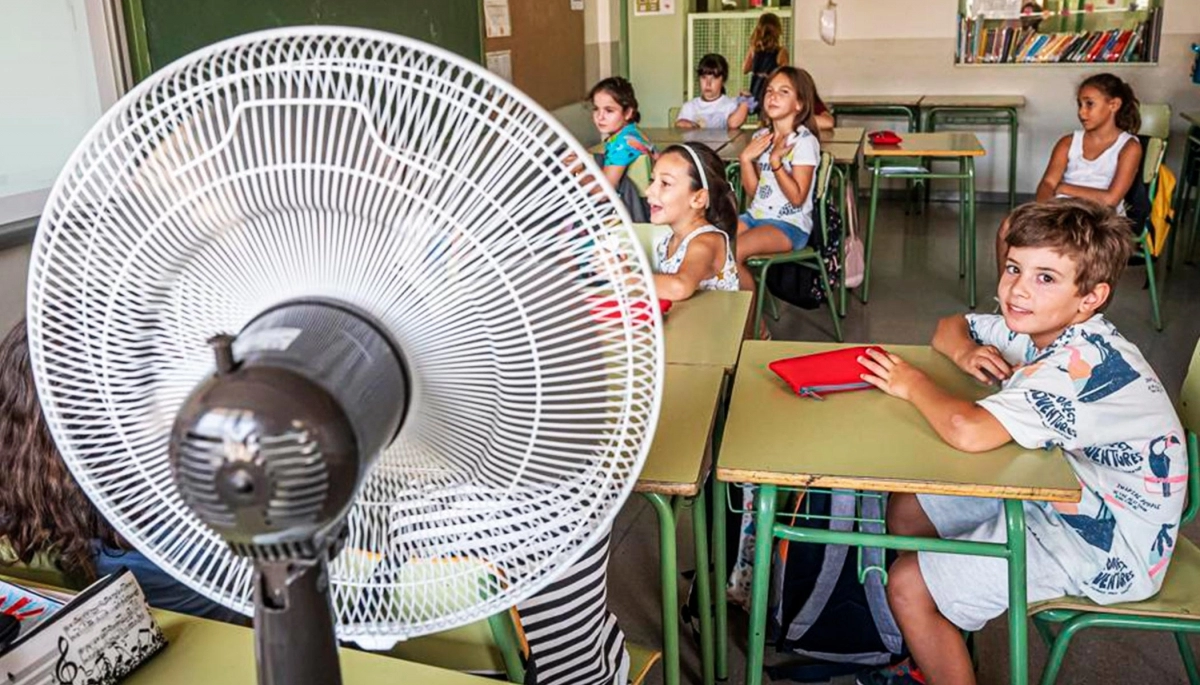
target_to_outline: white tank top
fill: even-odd
[[[667,252],[672,233],[668,233],[662,236],[655,248],[658,273],[666,274],[676,274],[681,266],[689,244],[694,237],[706,233],[717,233],[725,240],[725,256],[722,267],[714,277],[703,280],[698,284],[700,290],[712,290],[735,291],[739,289],[737,275],[736,261],[729,247],[729,239],[725,232],[710,224],[696,229],[685,236],[675,253],[668,257]]]
[[[1068,162],[1063,178],[1063,183],[1083,187],[1105,190],[1110,187],[1117,169],[1119,156],[1124,146],[1136,137],[1126,132],[1121,132],[1117,140],[1094,160],[1086,160],[1083,151],[1083,131],[1076,131],[1073,135],[1068,154]],[[1116,207],[1118,214],[1124,216],[1124,202]]]

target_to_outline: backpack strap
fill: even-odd
[[[870,573],[865,580],[864,588],[875,626],[885,647],[893,654],[900,654],[903,647],[903,638],[891,612],[881,573]],[[880,497],[862,497],[862,513],[859,523],[859,529],[863,532],[881,534],[885,532],[882,522],[886,509],[887,494],[882,492]],[[881,548],[863,547],[862,552],[862,561],[865,566],[874,566],[878,568],[886,568],[886,552]]]

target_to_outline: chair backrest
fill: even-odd
[[[1200,508],[1200,440],[1196,437],[1200,430],[1200,342],[1193,353],[1187,374],[1184,380],[1178,405],[1178,412],[1185,431],[1188,450],[1189,469],[1188,480],[1188,502],[1183,519],[1185,523],[1190,522]]]
[[[827,152],[822,152],[814,181],[816,183],[813,201],[814,220],[817,221],[824,237],[828,238],[828,224],[826,204],[824,200],[829,190],[833,176],[834,162],[833,156]]]
[[[655,262],[655,245],[661,240],[663,236],[669,234],[672,230],[669,225],[659,225],[648,223],[633,223],[633,229],[642,250],[652,269],[657,269],[657,265]]]
[[[678,118],[679,114],[682,108],[678,106],[674,106],[668,108],[668,126],[673,126]]]
[[[1149,139],[1143,153],[1143,182],[1150,186],[1156,181],[1158,172],[1166,153],[1167,143],[1170,133],[1170,120],[1171,110],[1168,104],[1140,104],[1141,124],[1138,135]]]

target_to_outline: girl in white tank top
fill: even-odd
[[[725,180],[723,164],[712,150],[702,144],[672,145],[662,152],[654,166],[652,182],[647,191],[651,222],[670,226],[672,230],[654,245],[655,285],[660,298],[671,300],[687,299],[698,290],[739,290],[734,248],[730,239],[737,226],[736,202],[732,189]]]
[[[1076,131],[1073,135],[1068,154],[1067,168],[1062,177],[1062,184],[1102,190],[1108,190],[1112,184],[1117,171],[1120,152],[1130,140],[1136,141],[1136,136],[1122,130],[1116,141],[1097,157],[1090,160],[1085,157],[1083,146],[1085,131]],[[1125,216],[1124,203],[1117,203],[1116,210],[1119,215]],[[1059,197],[1068,196],[1060,193]]]

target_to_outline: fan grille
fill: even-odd
[[[162,69],[119,102],[88,135],[61,174],[42,217],[31,265],[28,312],[33,360],[43,407],[60,449],[83,488],[117,529],[146,555],[205,595],[248,614],[252,606],[252,570],[185,506],[168,471],[167,442],[174,415],[192,388],[213,369],[207,337],[239,330],[258,313],[283,301],[317,296],[350,303],[383,323],[400,346],[413,376],[413,404],[401,435],[381,456],[349,515],[347,547],[331,568],[338,635],[369,644],[442,630],[504,610],[550,580],[607,529],[640,470],[657,418],[661,373],[660,319],[628,314],[656,309],[646,267],[629,232],[627,216],[585,152],[552,118],[517,91],[474,64],[416,41],[363,30],[307,27],[252,34],[208,48]],[[597,300],[611,301],[625,317],[596,317]],[[583,158],[591,177],[572,174],[568,153]]]

